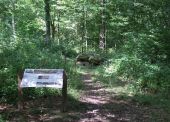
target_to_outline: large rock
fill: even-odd
[[[87,62],[89,62],[89,55],[87,54],[80,54],[76,57],[76,61]]]
[[[76,61],[80,63],[81,62],[86,62],[87,64],[87,62],[92,65],[96,65],[96,66],[101,64],[103,61],[103,59],[99,56],[101,55],[95,54],[79,54],[76,59]]]
[[[98,55],[93,55],[89,57],[89,60],[90,64],[96,65],[100,65],[102,62],[102,60],[100,56]]]
[[[84,62],[78,61],[77,60],[76,65],[81,66],[89,66],[89,62]]]

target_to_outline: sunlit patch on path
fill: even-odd
[[[98,82],[93,82],[91,75],[87,73],[88,74],[84,74],[82,77],[82,81],[83,81],[85,86],[82,96],[80,100],[83,102],[85,102],[98,105],[102,104],[106,104],[106,103],[110,102],[110,97],[111,93],[110,95],[109,93],[105,91],[105,87],[100,84],[102,83]]]
[[[90,104],[86,107],[88,108],[86,112],[83,116],[85,116],[81,119],[79,120],[82,122],[89,122],[89,121],[93,122],[97,121],[98,122],[109,122],[108,117],[110,118],[114,118],[115,116],[115,115],[104,111],[105,108],[102,106],[105,104],[107,104],[111,102],[111,96],[115,94],[114,93],[110,93],[105,90],[105,86],[100,83],[100,81],[94,82],[92,79],[91,74],[87,73],[84,73],[82,76],[82,80],[84,84],[85,87],[80,99],[80,101],[85,103]],[[105,115],[103,114],[105,113]]]
[[[60,96],[48,96],[40,97],[34,100],[25,101],[25,107],[22,113],[16,110],[16,106],[6,105],[0,105],[0,115],[2,111],[4,116],[6,114],[8,122],[18,122],[23,121],[42,122],[150,122],[151,118],[151,111],[156,111],[148,107],[137,104],[129,99],[122,99],[121,96],[120,91],[123,91],[125,89],[125,85],[120,84],[123,82],[115,83],[116,85],[113,87],[109,87],[104,85],[97,76],[92,73],[93,72],[88,72],[89,69],[85,69],[88,70],[82,73],[81,74],[81,81],[84,85],[83,89],[79,91],[80,97],[75,98],[69,94],[68,95],[67,113],[60,113],[61,104],[62,100]]]
[[[147,119],[149,121],[149,116],[145,116],[145,114],[148,115],[144,108],[142,108],[126,100],[116,99],[116,97],[120,95],[115,92],[113,87],[111,90],[107,87],[98,79],[98,81],[93,81],[92,74],[87,72],[82,74],[82,81],[84,84],[84,88],[81,94],[80,101],[86,105],[86,109],[80,117],[79,122],[133,122],[145,122],[143,121],[147,122]],[[123,89],[123,85],[122,88],[120,89]]]

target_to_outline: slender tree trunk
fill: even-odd
[[[87,24],[86,20],[87,16],[87,10],[84,6],[84,38],[85,42],[86,52],[87,52],[88,45],[87,36]]]
[[[84,36],[82,34],[82,39],[81,50],[82,54],[84,51]]]
[[[51,29],[52,39],[54,42],[55,38],[55,20],[53,18],[51,21]],[[54,17],[55,17],[55,16],[54,15]]]
[[[104,8],[105,0],[101,0],[101,8],[102,6],[101,13],[101,23],[100,27],[99,40],[99,48],[104,50],[105,46],[105,32],[106,30],[105,25],[105,21],[104,17],[105,19],[104,15],[105,17],[104,12]]]
[[[14,41],[16,41],[16,33],[15,20],[15,16],[13,12],[12,14],[12,29]]]
[[[59,46],[60,43],[60,22],[59,24],[60,20],[60,10],[58,8],[57,15],[58,20],[56,21],[58,21],[57,26],[57,40]],[[57,7],[59,7],[59,4],[57,4]],[[59,0],[58,1],[57,3],[59,3]]]
[[[50,0],[44,0],[45,5],[44,10],[45,8],[45,14],[46,28],[46,36],[45,43],[47,44],[51,42],[50,35],[51,37],[51,28],[50,30],[51,26],[50,28],[51,21],[50,12],[50,2],[49,4]]]
[[[51,17],[51,33],[52,39],[54,42],[55,38],[55,34],[56,30],[55,21],[56,14],[55,13],[55,8],[52,10],[54,11],[52,16]]]
[[[83,19],[82,24],[82,46],[81,44],[82,48],[82,54],[84,51],[84,47],[85,37],[85,33],[84,29],[85,31],[85,26],[84,22],[85,18],[84,5],[83,8],[83,17],[82,21]]]
[[[105,50],[107,54],[107,35],[106,24],[105,25]]]
[[[13,38],[15,42],[17,37],[16,35],[16,31],[15,20],[15,13],[14,15],[15,9],[15,0],[13,0],[12,3],[12,28]]]

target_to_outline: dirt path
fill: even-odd
[[[84,73],[82,76],[82,80],[85,86],[83,91],[81,94],[81,96],[80,101],[86,104],[87,108],[85,113],[82,115],[80,120],[78,121],[81,122],[146,122],[148,121],[149,122],[149,118],[147,108],[142,108],[128,101],[121,100],[116,98],[117,96],[117,94],[113,91],[111,91],[99,81],[95,82],[92,79],[92,77],[90,73]]]
[[[40,98],[33,100],[25,101],[25,108],[22,113],[16,110],[16,106],[10,106],[3,110],[0,110],[0,121],[2,117],[11,122],[156,122],[162,122],[162,120],[155,119],[151,118],[153,112],[157,112],[162,113],[159,109],[153,109],[147,106],[138,104],[130,99],[122,99],[120,94],[115,90],[120,87],[120,90],[124,89],[124,86],[122,84],[118,84],[114,88],[109,88],[102,83],[98,77],[91,73],[89,69],[82,73],[82,77],[80,82],[83,82],[84,86],[83,90],[81,90],[80,94],[80,98],[75,98],[69,94],[68,96],[67,113],[60,113],[61,103],[61,96],[48,96]],[[156,118],[161,118],[161,116],[168,116],[161,114]]]
[[[105,90],[105,86],[104,86],[99,82],[94,82],[92,79],[91,74],[87,73],[86,73],[82,75],[82,80],[84,84],[85,87],[83,92],[82,93],[80,100],[82,102],[89,104],[86,114],[84,114],[83,119],[79,120],[83,122],[88,121],[99,121],[103,122],[106,121],[110,121],[106,118],[110,117],[114,117],[115,116],[110,113],[105,113],[104,110],[103,105],[108,103],[111,102],[111,98],[114,93],[110,93]]]

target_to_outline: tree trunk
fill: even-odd
[[[88,47],[87,34],[87,21],[86,23],[87,16],[87,8],[84,7],[84,36],[85,40],[86,52],[87,52]]]
[[[50,23],[51,25],[50,11],[50,2],[49,4],[50,0],[44,0],[45,5],[44,10],[45,8],[45,15],[46,29],[46,36],[45,43],[47,44],[51,42],[50,35],[51,37]]]
[[[14,15],[15,9],[15,0],[13,0],[12,3],[12,31],[13,35],[12,33],[14,41],[16,41],[17,35],[16,37],[16,32],[15,19],[15,13]]]
[[[85,18],[84,5],[83,6],[83,12],[82,25],[82,46],[81,44],[82,48],[82,54],[84,52],[84,48],[85,36],[85,23],[84,25]]]
[[[100,27],[99,40],[99,48],[104,50],[105,48],[105,34],[106,30],[105,25],[105,19],[104,15],[105,17],[104,12],[104,8],[105,0],[101,0],[101,8],[102,6],[101,13],[101,23]]]
[[[14,41],[16,41],[16,33],[15,20],[15,16],[13,12],[12,14],[12,30]]]
[[[53,20],[55,19],[51,20],[51,29],[52,39],[54,42],[55,38],[55,20]]]
[[[58,21],[57,19],[58,23],[57,21],[57,40],[59,46],[60,43],[60,22],[59,24],[60,20],[60,10],[58,8],[57,14]],[[59,7],[59,0],[58,0],[57,5],[57,7]]]

